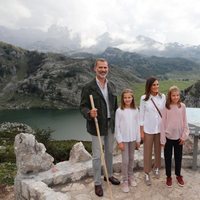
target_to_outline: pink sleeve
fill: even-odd
[[[184,127],[183,132],[181,138],[181,139],[186,140],[189,134],[189,129],[187,121],[186,110],[185,104],[180,105],[182,106],[183,112],[183,125]]]

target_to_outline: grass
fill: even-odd
[[[16,164],[14,163],[7,162],[5,163],[0,163],[0,185],[3,184],[9,185],[13,185],[14,183],[14,178],[16,175],[17,171]]]
[[[183,90],[195,83],[197,81],[191,80],[162,80],[164,81],[159,81],[160,88],[160,92],[166,94],[167,94],[168,89],[173,85],[175,85],[179,87],[181,91],[182,90]],[[140,102],[140,98],[142,94],[143,96],[145,89],[145,83],[134,83],[132,88],[134,92],[136,103],[138,106]]]

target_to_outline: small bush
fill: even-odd
[[[75,144],[80,141],[72,140],[69,140],[65,141],[50,141],[46,147],[49,154],[54,157],[54,162],[57,163],[63,161],[69,160],[70,152],[74,144]],[[86,150],[90,153],[91,153],[91,142],[83,142],[83,146],[84,145]]]
[[[13,144],[15,139],[15,136],[19,133],[16,131],[4,131],[0,132],[0,145]]]
[[[14,151],[14,146],[12,145],[7,145],[6,144],[5,149],[1,149],[0,152],[0,163],[5,162],[14,162],[15,164],[16,160],[16,159]]]
[[[47,129],[41,129],[37,128],[35,131],[35,137],[38,142],[42,143],[46,146],[48,146],[49,141],[50,143],[51,137],[51,133],[52,133],[55,131],[49,128]]]
[[[7,163],[0,163],[0,184],[14,185],[12,184],[14,184],[14,178],[17,172],[16,165],[15,163],[5,162]]]

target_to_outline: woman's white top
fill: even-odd
[[[144,128],[144,132],[149,134],[153,134],[160,133],[161,129],[160,128],[161,122],[161,118],[156,108],[151,100],[151,97],[160,111],[161,112],[164,107],[166,102],[166,98],[164,94],[160,94],[162,95],[158,95],[154,96],[150,95],[149,99],[146,101],[144,101],[145,95],[141,96],[140,103],[140,126],[143,126]]]
[[[140,142],[140,132],[139,117],[139,113],[138,109],[125,108],[123,111],[121,108],[118,108],[116,112],[115,121],[115,137],[118,143],[125,142],[130,142],[135,141]]]

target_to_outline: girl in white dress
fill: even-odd
[[[140,135],[139,114],[138,110],[136,107],[134,98],[133,93],[133,91],[129,89],[125,89],[122,93],[121,98],[121,106],[117,109],[116,113],[115,122],[115,137],[117,141],[119,149],[121,150],[122,154],[122,191],[125,192],[129,192],[129,186],[136,186],[137,184],[135,180],[133,175],[134,159],[134,152],[135,148],[139,148],[140,144]]]

